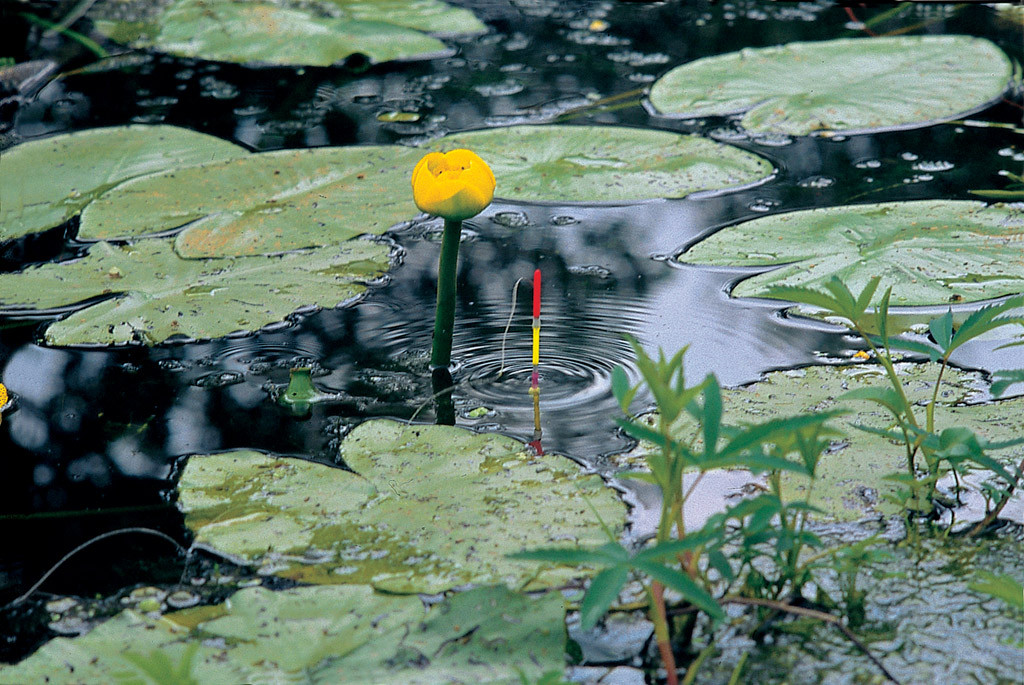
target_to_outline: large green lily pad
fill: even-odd
[[[767,179],[774,172],[770,162],[748,152],[701,137],[625,127],[548,125],[544,126],[522,125],[447,136],[432,143],[430,148],[443,151],[460,148],[471,148],[490,165],[498,181],[496,192],[499,196],[519,201],[582,202],[629,202],[655,198],[681,197],[697,191],[718,189],[749,184]]]
[[[9,239],[57,226],[76,215],[92,200],[125,180],[175,167],[237,158],[249,154],[244,148],[211,136],[172,126],[132,126],[101,128],[29,141],[3,151],[0,167],[0,241]]]
[[[651,87],[650,102],[659,112],[690,117],[743,113],[742,124],[747,130],[802,135],[818,131],[857,132],[880,128],[919,126],[960,115],[998,98],[1006,90],[1012,74],[1012,63],[1000,49],[987,40],[966,36],[916,36],[843,39],[815,42],[798,42],[776,47],[750,49],[699,59],[671,70]]]
[[[530,455],[521,443],[503,436],[478,434],[452,426],[412,426],[390,420],[371,420],[354,429],[342,444],[342,457],[357,474],[301,460],[271,457],[246,450],[190,457],[181,478],[179,504],[199,543],[285,577],[317,584],[366,583],[391,592],[435,592],[465,584],[502,583],[542,588],[567,581],[574,572],[561,567],[538,572],[535,565],[506,559],[504,555],[521,549],[558,544],[596,545],[607,541],[584,498],[613,526],[624,520],[624,506],[597,476],[583,476],[572,462],[560,457]]]
[[[363,585],[324,587],[302,587],[276,592],[254,587],[234,593],[223,605],[174,613],[158,618],[128,610],[103,623],[82,637],[53,639],[18,665],[0,665],[0,683],[140,683],[213,684],[308,682],[320,684],[412,683],[519,683],[515,668],[532,678],[562,666],[565,640],[564,602],[556,592],[533,600],[500,587],[483,587],[456,595],[426,611],[417,596],[382,595]]]
[[[863,388],[888,388],[889,384],[881,365],[859,364],[845,367],[823,366],[767,374],[763,380],[746,387],[722,390],[726,424],[757,423],[808,412],[846,409],[852,412],[832,420],[829,424],[845,433],[821,459],[813,488],[806,477],[791,473],[782,473],[783,489],[790,499],[808,499],[830,519],[847,521],[897,512],[896,506],[884,498],[895,493],[898,485],[884,477],[890,474],[906,471],[906,454],[903,445],[854,428],[854,423],[887,430],[892,424],[891,415],[876,404],[860,401],[837,401],[845,392]],[[945,371],[935,416],[937,430],[955,426],[969,428],[988,441],[1012,440],[1024,433],[1024,397],[988,404],[963,404],[975,399],[987,385],[979,373],[959,371],[951,368]],[[939,365],[902,363],[896,366],[910,402],[923,403],[931,398]],[[687,414],[673,430],[688,440],[695,435],[696,425]],[[1024,446],[992,454],[997,459],[1019,462]],[[923,422],[924,408],[919,405],[916,413]]]
[[[177,335],[200,339],[221,337],[237,330],[251,331],[280,320],[307,304],[332,308],[364,292],[365,282],[381,276],[388,266],[389,248],[382,244],[356,240],[338,246],[289,253],[276,257],[262,256],[186,261],[173,252],[172,239],[152,239],[121,247],[100,241],[82,259],[30,267],[18,273],[0,274],[0,306],[7,308],[51,309],[106,295],[117,295],[76,311],[45,329],[45,341],[52,345],[158,343]]]
[[[337,63],[354,54],[362,54],[373,62],[422,57],[439,54],[448,50],[444,43],[425,32],[450,34],[483,32],[486,28],[469,10],[454,8],[438,0],[388,0],[384,2],[370,2],[366,0],[325,0],[313,3],[288,0],[257,2],[234,2],[230,0],[174,0],[151,21],[96,21],[97,28],[113,39],[140,48],[151,48],[174,55],[231,62],[247,62],[267,64],[328,66]]]
[[[687,249],[678,259],[688,263],[733,266],[776,266],[780,267],[741,281],[731,293],[741,297],[772,297],[771,286],[807,286],[820,288],[835,275],[858,293],[872,277],[879,276],[883,287],[893,286],[891,305],[932,305],[963,301],[968,302],[1024,292],[1024,212],[1008,205],[987,206],[979,202],[930,200],[822,208],[769,216],[726,228]]]
[[[175,249],[185,258],[277,253],[291,249],[340,244],[362,233],[381,234],[396,223],[417,216],[409,183],[410,173],[423,152],[396,146],[365,146],[267,152],[229,161],[173,170],[124,184],[87,207],[82,217],[79,238],[92,239],[122,238],[164,231],[192,222],[177,238]]]

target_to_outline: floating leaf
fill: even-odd
[[[86,239],[108,239],[130,237],[168,230],[192,222],[178,237],[175,248],[185,258],[277,253],[291,249],[340,244],[361,233],[381,234],[396,223],[417,215],[409,184],[412,169],[423,153],[398,146],[366,146],[277,151],[251,155],[245,158],[169,171],[124,184],[89,206],[83,214],[79,237]]]
[[[85,307],[50,325],[44,335],[50,345],[158,343],[178,334],[190,338],[216,338],[241,329],[251,331],[280,320],[302,306],[334,307],[364,292],[364,282],[378,277],[387,269],[389,247],[367,241],[350,241],[343,245],[270,257],[260,256],[229,259],[185,260],[174,253],[171,239],[153,239],[119,247],[100,241],[82,259],[30,267],[19,273],[0,274],[0,303],[6,308],[50,309],[102,296],[116,296]]]
[[[242,157],[248,154],[245,149],[218,138],[171,126],[133,126],[94,129],[29,141],[3,151],[0,167],[0,240],[6,240],[60,225],[80,212],[89,202],[123,181],[139,176],[176,167]]]
[[[400,683],[412,685],[434,685],[438,683],[485,683],[519,685],[522,681],[517,671],[531,683],[547,671],[563,669],[566,637],[564,625],[564,601],[559,593],[548,593],[536,598],[529,598],[499,586],[479,588],[455,595],[433,610],[416,630],[408,630],[395,650],[389,652],[378,645],[369,645],[343,660],[335,660],[316,672],[315,683]]]
[[[694,192],[749,184],[767,179],[773,170],[769,162],[748,152],[701,137],[624,127],[551,125],[541,126],[525,125],[484,130],[444,137],[432,143],[430,148],[445,151],[460,148],[470,148],[490,165],[498,181],[497,196],[520,201],[582,202],[629,202],[655,198],[680,197]]]
[[[739,297],[773,297],[771,286],[808,286],[821,289],[836,275],[854,292],[860,292],[874,276],[885,285],[893,284],[892,305],[932,305],[958,301],[975,301],[1024,292],[1024,216],[1018,208],[967,201],[930,200],[823,208],[769,216],[726,228],[689,248],[677,259],[689,263],[734,266],[779,266],[740,282],[731,293]]]
[[[487,29],[467,10],[454,8],[436,0],[388,0],[384,2],[370,2],[366,0],[333,0],[317,14],[302,2],[233,2],[229,0],[174,0],[151,22],[96,21],[97,29],[115,40],[180,56],[232,62],[247,62],[267,64],[330,66],[358,53],[375,62],[437,55],[450,51],[443,42],[424,33],[433,32],[449,34],[482,32]]]
[[[858,132],[881,128],[907,128],[952,118],[978,108],[999,97],[1006,89],[1013,71],[1009,58],[991,42],[979,38],[951,35],[841,39],[816,42],[800,42],[774,47],[750,49],[698,59],[673,69],[651,86],[650,103],[660,112],[690,118],[743,112],[742,125],[750,131],[803,135],[818,131]]]
[[[179,677],[158,682],[219,684],[299,682],[338,685],[374,683],[432,684],[437,683],[519,683],[515,669],[534,679],[547,670],[562,667],[565,641],[564,602],[557,592],[532,599],[501,587],[482,587],[458,594],[425,611],[419,597],[383,595],[363,585],[324,587],[301,587],[275,592],[256,587],[238,591],[222,606],[183,611],[156,618],[129,610],[116,615],[81,637],[52,639],[24,661],[14,665],[0,665],[0,683],[149,683],[155,672],[170,676],[167,665],[175,666]]]
[[[319,584],[368,583],[391,592],[436,592],[463,584],[500,582],[541,588],[566,581],[574,572],[560,567],[538,572],[533,564],[505,559],[506,554],[524,549],[559,544],[593,545],[605,539],[583,496],[587,497],[606,521],[623,521],[624,507],[596,476],[582,476],[574,464],[558,456],[536,456],[525,452],[522,444],[504,436],[475,434],[462,428],[439,426],[411,426],[388,420],[371,420],[354,429],[342,444],[342,455],[353,473],[301,460],[270,457],[253,452],[240,451],[191,457],[181,478],[179,504],[198,541],[289,578]]]

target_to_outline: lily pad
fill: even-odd
[[[380,594],[363,585],[324,587],[303,587],[274,592],[257,587],[236,592],[225,604],[169,614],[160,619],[126,610],[81,637],[53,639],[18,665],[0,665],[0,683],[73,682],[151,682],[155,673],[169,679],[162,682],[232,685],[245,682],[302,682],[330,684],[393,683],[518,683],[515,667],[534,679],[547,670],[562,668],[565,639],[563,599],[555,592],[533,600],[500,587],[483,587],[453,596],[426,612],[418,597]]]
[[[657,111],[688,118],[743,113],[742,126],[751,131],[803,135],[819,131],[860,132],[881,128],[910,128],[952,118],[978,108],[999,97],[1005,91],[1013,74],[1010,59],[990,41],[967,36],[901,36],[790,43],[782,46],[745,50],[699,59],[672,69],[651,87],[650,102]]]
[[[756,423],[802,413],[843,408],[853,411],[829,422],[847,435],[845,439],[836,440],[820,461],[816,480],[810,489],[807,477],[783,472],[783,489],[790,499],[807,499],[834,520],[857,520],[865,517],[896,513],[896,506],[885,499],[887,495],[894,495],[898,485],[884,478],[889,474],[906,471],[906,455],[904,447],[879,436],[856,429],[854,423],[887,430],[892,422],[891,416],[877,405],[862,401],[838,401],[839,396],[856,389],[890,387],[883,368],[873,363],[842,367],[824,366],[767,374],[764,380],[745,387],[722,390],[726,424]],[[953,426],[967,427],[989,441],[1011,440],[1024,433],[1024,397],[990,404],[964,404],[982,397],[980,391],[987,386],[981,374],[948,368],[944,375],[935,414],[935,425],[940,429]],[[931,398],[939,365],[901,363],[896,366],[908,398],[913,403],[923,403]],[[697,428],[687,414],[674,431],[689,440]],[[997,458],[1019,461],[1023,446],[992,454]],[[917,413],[924,416],[923,407]]]
[[[366,233],[381,234],[396,223],[417,216],[408,180],[422,152],[396,146],[367,146],[278,151],[251,155],[244,158],[168,171],[124,184],[85,208],[78,237],[89,240],[122,238],[161,232],[193,222],[177,237],[175,248],[180,256],[188,258],[277,253],[291,249],[340,244],[357,235]]]
[[[139,176],[177,167],[243,157],[249,153],[244,148],[211,136],[172,126],[148,126],[135,125],[94,129],[29,141],[2,152],[3,162],[0,166],[0,242],[60,225],[80,212],[89,202],[124,181]]]
[[[375,62],[431,56],[449,51],[444,43],[425,32],[450,34],[483,32],[487,28],[468,10],[454,8],[437,0],[389,0],[385,2],[369,2],[365,0],[325,0],[319,4],[295,1],[259,2],[234,2],[230,0],[175,0],[149,21],[135,22],[99,20],[96,27],[114,40],[179,56],[231,62],[289,65],[330,66],[358,53]]]
[[[970,302],[1024,292],[1024,212],[1008,205],[987,206],[979,202],[930,200],[823,208],[764,217],[724,229],[690,247],[677,258],[686,263],[732,266],[775,266],[779,267],[740,281],[731,292],[737,297],[772,297],[771,286],[821,286],[836,275],[854,292],[859,292],[874,275],[880,277],[883,286],[893,285],[892,305],[934,305],[952,302]]]
[[[174,253],[171,239],[154,239],[120,247],[100,241],[82,259],[30,267],[18,273],[0,274],[0,304],[5,308],[47,309],[65,306],[107,295],[109,299],[88,305],[46,328],[45,341],[52,345],[158,343],[178,335],[196,339],[221,337],[237,330],[251,331],[280,320],[307,304],[332,308],[364,292],[364,282],[381,276],[388,266],[389,247],[367,241],[351,241],[340,246],[290,253],[276,257],[259,256],[228,259],[186,260]]]
[[[282,576],[316,584],[369,583],[388,592],[436,592],[468,583],[503,583],[541,588],[560,584],[572,577],[573,571],[557,567],[537,573],[536,565],[505,559],[506,553],[550,544],[599,544],[606,540],[585,499],[613,526],[624,519],[624,506],[597,476],[585,476],[565,458],[529,454],[521,443],[503,436],[477,434],[457,427],[408,425],[388,420],[371,420],[354,429],[342,444],[342,457],[357,474],[310,462],[239,451],[190,457],[181,479],[179,505],[198,542]]]
[[[624,127],[551,125],[543,126],[522,125],[447,136],[432,143],[429,148],[441,151],[463,148],[472,149],[489,164],[498,180],[497,195],[519,201],[578,202],[631,202],[649,199],[681,197],[697,191],[722,189],[766,180],[774,172],[771,163],[743,150],[697,136]]]

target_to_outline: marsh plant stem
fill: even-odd
[[[457,266],[462,222],[445,219],[438,270],[437,301],[431,360],[431,368],[446,368],[450,366],[455,311]]]
[[[650,617],[653,623],[656,640],[660,655],[667,674],[666,679],[666,685],[678,685],[678,674],[674,654],[672,650],[666,610],[664,599],[664,587],[657,581],[652,581],[649,592],[650,602]]]

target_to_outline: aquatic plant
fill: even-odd
[[[664,592],[667,587],[679,593],[687,604],[681,630],[682,642],[688,643],[700,611],[716,623],[725,617],[721,604],[751,605],[763,612],[786,612],[808,616],[836,625],[875,661],[837,616],[789,604],[787,599],[799,596],[815,571],[833,565],[833,549],[807,555],[805,550],[824,547],[823,542],[806,528],[807,514],[816,510],[807,499],[783,498],[782,472],[791,472],[808,478],[812,488],[819,460],[837,431],[825,424],[841,411],[807,413],[743,426],[724,425],[720,385],[712,374],[695,386],[687,387],[683,365],[685,347],[668,360],[662,352],[656,360],[648,356],[636,340],[631,339],[643,383],[631,386],[621,366],[613,373],[613,391],[626,415],[637,392],[645,384],[656,401],[656,414],[618,420],[624,432],[655,447],[644,455],[649,470],[618,475],[655,484],[662,492],[661,514],[653,545],[630,551],[609,533],[610,542],[598,548],[554,548],[529,550],[514,554],[512,558],[567,565],[587,564],[602,568],[591,583],[580,607],[582,628],[591,629],[617,599],[631,572],[645,578],[644,586],[659,652],[670,683],[679,682]],[[766,475],[766,490],[711,517],[699,530],[687,530],[684,514],[686,501],[706,472],[725,468],[741,468]],[[682,437],[680,427],[686,418],[696,421],[696,430]],[[859,597],[853,580],[843,587],[844,596]],[[684,489],[683,473],[697,471],[696,481]],[[700,658],[691,665],[691,674],[699,667]]]
[[[413,171],[411,180],[415,204],[424,212],[442,217],[445,221],[438,272],[437,304],[431,362],[433,368],[446,368],[450,365],[456,289],[456,276],[462,221],[478,214],[492,202],[496,183],[495,177],[486,162],[470,150],[458,149],[446,153],[430,152],[419,161]]]
[[[892,476],[905,487],[897,495],[900,504],[910,510],[928,514],[932,513],[938,480],[951,472],[956,479],[971,464],[993,473],[1006,483],[1000,502],[971,533],[975,534],[994,519],[1003,504],[1024,478],[1024,461],[1016,468],[1004,466],[988,453],[1024,443],[1024,438],[995,442],[987,442],[965,427],[947,427],[938,432],[935,423],[935,411],[941,382],[953,352],[968,342],[998,328],[1024,325],[1024,317],[1014,311],[1024,307],[1024,295],[1013,296],[1000,303],[978,308],[957,327],[951,310],[928,321],[931,343],[889,337],[889,304],[893,287],[887,289],[874,309],[876,335],[867,331],[866,314],[880,281],[879,277],[873,277],[856,297],[837,276],[825,282],[825,291],[799,286],[777,286],[770,288],[771,296],[817,307],[844,321],[846,326],[862,338],[877,362],[882,365],[890,382],[889,388],[863,388],[848,392],[840,399],[869,401],[881,406],[892,415],[893,425],[885,430],[857,425],[862,430],[878,434],[903,444],[906,454],[906,472]],[[925,406],[923,421],[914,408],[894,367],[893,350],[921,354],[940,364],[931,397]],[[1017,371],[1004,371],[998,389],[1000,395],[1008,383],[1021,376]],[[919,468],[918,454],[924,460],[924,468]]]

